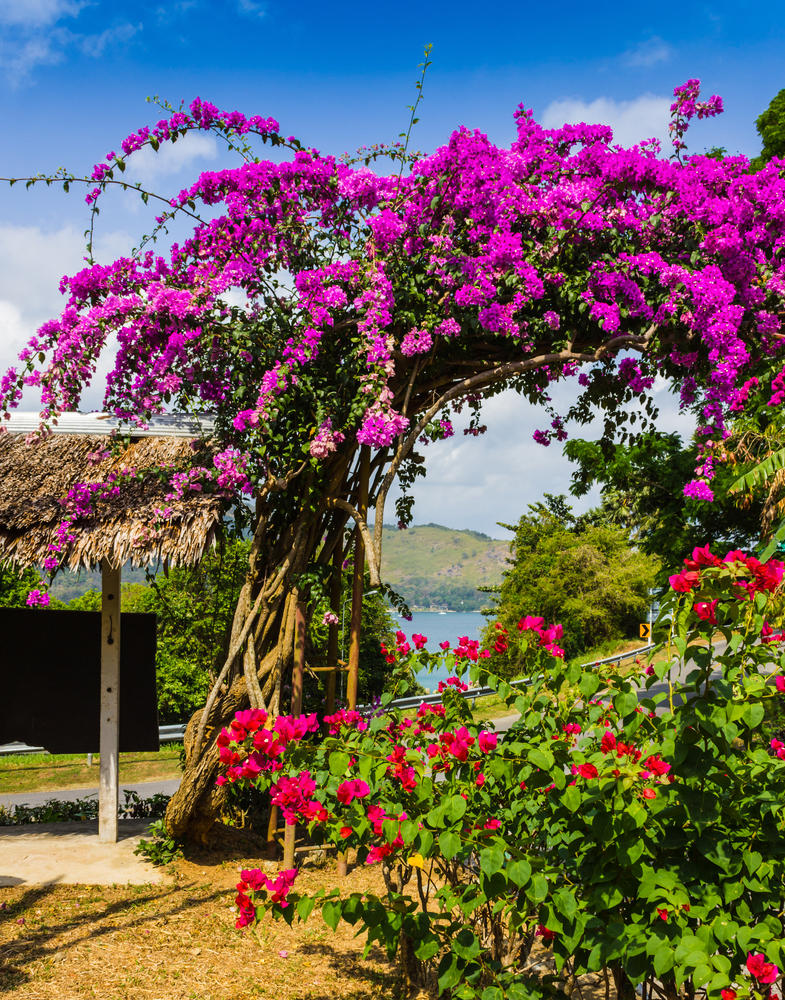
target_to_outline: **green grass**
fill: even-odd
[[[88,767],[86,754],[42,754],[11,755],[0,758],[0,793],[6,794],[90,787],[98,784],[100,754],[93,755],[93,765]],[[180,776],[179,761],[181,744],[167,744],[157,752],[120,753],[119,780],[124,783],[162,780]]]

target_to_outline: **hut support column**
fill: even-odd
[[[120,666],[120,599],[121,569],[112,567],[106,559],[101,562],[102,580],[100,732],[99,742],[100,758],[99,787],[99,842],[114,843],[118,838]]]

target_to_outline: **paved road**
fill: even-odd
[[[23,804],[31,807],[43,805],[49,800],[72,801],[91,797],[98,798],[98,786],[87,788],[74,788],[62,790],[49,790],[42,792],[35,792],[0,794],[0,805],[7,806]],[[171,779],[166,781],[144,782],[133,784],[121,784],[119,797],[121,804],[124,800],[124,794],[125,789],[134,790],[142,798],[148,798],[158,793],[172,795],[179,785],[179,779]]]

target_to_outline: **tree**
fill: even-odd
[[[738,474],[733,466],[719,464],[713,485],[715,497],[712,503],[684,496],[684,487],[694,472],[699,448],[694,442],[685,446],[679,434],[651,432],[632,443],[613,443],[608,445],[576,438],[565,443],[565,455],[576,464],[570,489],[574,496],[585,496],[595,484],[601,488],[602,504],[597,514],[604,522],[624,527],[641,551],[657,556],[662,563],[658,584],[665,585],[668,575],[687,552],[710,541],[730,549],[747,549],[756,545],[760,532],[762,504],[760,497],[751,497],[744,507],[727,491]]]
[[[461,129],[430,157],[411,156],[405,147],[372,148],[344,162],[285,138],[275,120],[227,113],[198,100],[129,137],[85,178],[59,174],[65,188],[86,180],[93,219],[108,187],[134,188],[121,175],[136,151],[175,142],[190,131],[211,131],[242,159],[238,167],[204,174],[173,199],[135,186],[143,201],[163,205],[152,235],[162,240],[173,221],[192,224],[192,233],[157,257],[147,239],[137,251],[106,266],[94,261],[62,284],[68,299],[62,317],[44,325],[0,385],[2,409],[14,407],[28,383],[42,387],[44,424],[76,405],[113,333],[120,346],[106,385],[104,408],[133,424],[163,410],[210,410],[215,416],[213,464],[166,472],[176,494],[195,486],[219,492],[248,523],[251,538],[248,571],[234,612],[225,659],[203,710],[188,723],[184,779],[168,810],[167,826],[174,834],[205,837],[221,801],[213,733],[245,705],[279,711],[282,683],[293,663],[296,606],[326,592],[332,563],[347,556],[346,527],[351,520],[364,541],[371,587],[381,586],[382,528],[388,492],[397,476],[404,488],[398,518],[410,516],[409,486],[424,469],[420,442],[449,434],[451,411],[468,405],[471,433],[479,433],[482,399],[510,387],[546,409],[550,425],[537,436],[544,443],[565,436],[565,419],[586,420],[597,405],[604,409],[606,438],[638,417],[629,404],[646,395],[657,372],[681,385],[683,401],[703,400],[706,436],[720,437],[725,411],[752,356],[778,349],[784,266],[779,251],[785,220],[785,180],[773,166],[749,175],[742,162],[701,157],[661,160],[654,146],[620,150],[607,126],[572,125],[544,130],[522,106],[515,114],[517,137],[508,149],[495,146],[481,132]],[[679,149],[689,119],[718,113],[719,98],[700,101],[697,80],[675,90],[674,133]],[[559,415],[549,402],[549,385],[576,378],[575,403]],[[251,144],[258,141],[276,148],[278,160],[261,160]],[[710,495],[706,475],[688,486],[693,495]],[[369,165],[381,157],[392,163],[389,174],[374,174]],[[85,515],[84,508],[65,505],[66,525]],[[367,489],[374,528],[362,512]],[[656,413],[649,399],[643,406],[650,421]]]
[[[592,517],[575,518],[563,496],[556,497],[546,494],[544,502],[530,505],[514,529],[515,535],[511,545],[510,567],[504,574],[494,615],[508,633],[515,633],[519,621],[528,615],[545,617],[547,623],[558,622],[564,626],[564,635],[559,644],[569,659],[606,641],[635,635],[639,622],[647,618],[650,592],[659,566],[658,560],[637,550],[631,543],[626,529],[595,521]],[[502,662],[509,673],[517,672],[520,660],[509,650]],[[485,644],[492,647],[498,634],[493,624],[486,631]]]
[[[0,607],[12,608],[25,606],[27,596],[38,584],[40,575],[33,569],[29,569],[20,571],[10,564],[0,562]]]
[[[762,151],[752,162],[754,169],[760,169],[774,158],[785,158],[785,89],[782,89],[772,100],[768,106],[756,119],[756,129],[762,140]]]

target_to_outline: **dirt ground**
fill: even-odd
[[[81,885],[17,886],[0,888],[0,995],[25,1000],[219,1000],[234,997],[288,1000],[364,1000],[399,996],[396,972],[377,949],[364,961],[361,942],[345,924],[333,934],[316,910],[304,924],[269,921],[257,932],[235,930],[233,900],[239,867],[261,867],[274,871],[276,866],[249,855],[247,841],[238,848],[196,853],[174,864],[160,884],[87,886]],[[310,891],[337,885],[334,860],[317,867],[304,866],[297,884]],[[379,869],[354,868],[340,884],[348,891],[381,889]]]

